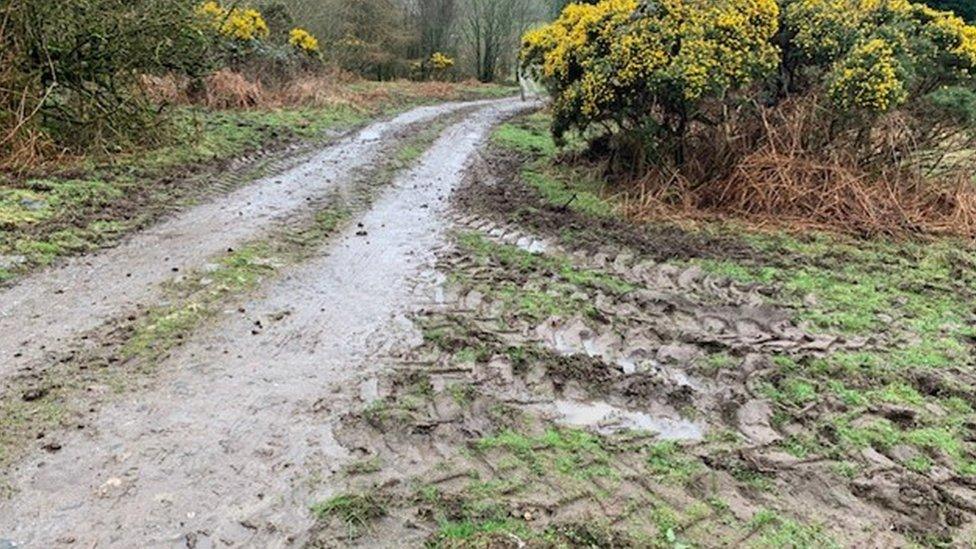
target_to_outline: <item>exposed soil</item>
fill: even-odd
[[[470,107],[472,103],[453,103],[415,109],[392,119],[372,125],[329,147],[308,160],[282,173],[268,177],[215,200],[199,205],[132,236],[117,247],[95,255],[74,258],[38,276],[27,278],[14,287],[0,291],[0,380],[50,355],[77,335],[91,330],[110,319],[132,310],[135,304],[158,301],[160,284],[180,276],[181,272],[204,266],[210,257],[261,234],[276,223],[307,207],[308,203],[340,188],[357,170],[368,166],[389,152],[389,147],[418,125],[427,123],[439,116]]]
[[[498,183],[490,185],[472,185],[460,190],[457,199],[460,207],[489,219],[502,222],[513,222],[538,235],[554,237],[571,232],[577,247],[593,252],[609,246],[623,247],[657,261],[694,258],[698,257],[747,258],[758,253],[747,244],[729,236],[714,236],[686,230],[673,225],[659,224],[637,225],[615,217],[595,219],[587,217],[561,205],[548,203],[527,185],[497,180],[497,174],[516,174],[526,159],[518,154],[497,150],[478,168],[486,179]]]
[[[858,459],[864,469],[853,478],[839,473],[833,458],[816,456],[805,460],[784,452],[778,445],[804,427],[794,421],[814,423],[830,401],[809,406],[783,424],[762,388],[781,356],[799,360],[870,349],[879,342],[819,334],[794,321],[794,311],[767,304],[775,288],[739,283],[669,259],[752,256],[754,251],[736,241],[686,234],[675,228],[640,230],[578,215],[544,201],[519,181],[512,158],[492,158],[457,195],[455,247],[440,254],[438,267],[447,281],[445,302],[416,316],[425,341],[399,356],[395,374],[379,378],[379,399],[361,411],[346,414],[336,437],[355,460],[346,470],[347,491],[323,504],[315,542],[320,545],[392,546],[400,543],[500,547],[579,545],[610,547],[637,546],[891,547],[970,537],[976,494],[968,479],[947,472],[920,474],[896,465],[896,457],[865,449]],[[911,421],[912,412],[893,406],[876,411],[882,416]],[[594,238],[561,239],[567,225]]]

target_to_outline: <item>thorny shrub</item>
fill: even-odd
[[[594,151],[608,154],[613,172],[641,178],[644,189],[665,200],[719,209],[734,203],[737,211],[856,225],[865,221],[852,213],[856,208],[840,208],[854,217],[828,218],[837,210],[823,205],[857,186],[860,199],[879,194],[868,187],[894,189],[880,211],[869,208],[879,227],[860,227],[869,230],[936,229],[976,226],[971,176],[976,165],[974,134],[976,115],[976,29],[953,14],[903,0],[602,0],[594,4],[570,4],[555,22],[524,35],[521,62],[543,82],[553,97],[553,131],[557,139],[574,130],[589,138]],[[921,211],[905,212],[901,200],[908,200]],[[747,189],[730,187],[730,183],[748,183]]]
[[[258,10],[239,4],[227,7],[217,1],[181,0],[64,0],[59,2],[23,0],[10,0],[0,5],[0,166],[11,168],[27,167],[45,157],[62,152],[86,152],[152,145],[167,137],[163,107],[153,99],[161,92],[147,88],[147,83],[187,81],[204,96],[213,81],[227,80],[226,67],[280,81],[318,66],[318,41],[303,29],[283,30],[273,36],[273,29]],[[258,101],[254,93],[240,93],[249,105]]]

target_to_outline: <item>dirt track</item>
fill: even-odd
[[[437,117],[489,102],[453,103],[414,109],[391,120],[374,124],[329,147],[306,162],[286,172],[258,181],[227,196],[189,210],[134,236],[118,247],[96,255],[77,258],[64,265],[25,280],[13,288],[0,291],[0,379],[44,357],[55,356],[72,338],[142,304],[158,298],[160,283],[179,277],[180,273],[203,266],[214,255],[261,234],[274,224],[305,208],[308,202],[346,186],[356,171],[375,163],[412,128],[429,123]]]
[[[39,548],[69,542],[85,547],[246,543],[265,547],[298,541],[311,524],[309,502],[327,495],[328,490],[311,479],[335,470],[345,453],[333,440],[330,425],[343,402],[370,398],[370,374],[380,366],[371,357],[417,335],[402,315],[431,298],[433,254],[440,242],[447,199],[494,123],[532,105],[511,100],[424,107],[362,130],[288,173],[257,182],[225,198],[203,205],[136,236],[117,248],[39,274],[0,295],[0,376],[7,376],[26,366],[43,366],[44,358],[76,343],[75,338],[136,306],[160,298],[159,284],[190,269],[204,267],[211,256],[255,237],[315,199],[347,184],[353,173],[389,151],[392,139],[419,124],[474,105],[479,108],[446,130],[411,170],[398,176],[371,208],[308,261],[288,269],[237,311],[227,311],[213,326],[191,338],[160,365],[160,378],[150,391],[127,395],[96,413],[89,430],[60,435],[57,453],[38,452],[20,463],[9,482],[14,496],[0,504],[0,539]],[[254,330],[255,319],[264,319],[263,331]]]

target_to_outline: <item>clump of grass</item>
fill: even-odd
[[[521,174],[523,180],[538,192],[545,201],[554,206],[563,207],[594,217],[610,217],[616,209],[606,195],[604,182],[584,169],[567,165],[557,165],[552,162],[559,152],[548,130],[548,120],[544,115],[536,114],[516,122],[501,125],[492,135],[492,142],[496,147],[523,155],[532,159],[524,165]]]
[[[646,461],[649,473],[656,478],[668,483],[683,484],[693,479],[695,475],[703,470],[701,463],[695,458],[684,455],[680,446],[675,441],[666,441],[654,444],[648,447]]]
[[[484,453],[493,450],[501,450],[510,454],[536,475],[544,475],[553,471],[561,475],[578,479],[584,479],[600,477],[616,478],[620,475],[613,466],[612,454],[608,450],[602,437],[582,430],[550,428],[540,435],[530,435],[512,430],[507,430],[493,436],[484,437],[475,442],[474,449]]]
[[[485,262],[496,263],[507,270],[499,279],[478,287],[485,293],[494,296],[502,301],[505,310],[537,320],[555,315],[570,316],[581,313],[589,315],[596,314],[592,302],[578,298],[580,290],[594,290],[619,295],[635,290],[634,285],[613,275],[596,270],[579,268],[566,259],[533,254],[514,246],[495,243],[477,233],[465,232],[458,236],[459,246],[462,250]],[[528,275],[528,280],[510,276],[513,272]]]
[[[348,528],[350,536],[354,536],[360,529],[368,527],[372,521],[387,515],[388,499],[373,491],[374,492],[339,494],[325,501],[313,505],[311,510],[314,516],[321,521],[336,520]]]
[[[763,509],[755,513],[748,526],[754,531],[759,533],[751,545],[759,547],[788,547],[796,549],[816,549],[837,548],[841,546],[824,532],[823,526],[817,525],[807,525],[793,519],[785,517],[775,511],[767,509]]]
[[[346,466],[345,469],[346,474],[350,476],[366,475],[380,471],[382,467],[382,462],[378,456],[359,460],[351,463]]]

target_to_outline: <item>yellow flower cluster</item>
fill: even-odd
[[[779,27],[779,8],[777,0],[658,0],[650,10],[636,0],[603,0],[595,4],[571,3],[554,23],[531,31],[524,36],[521,57],[523,65],[536,70],[552,93],[557,116],[583,126],[589,121],[605,116],[615,118],[612,113],[629,105],[644,112],[651,108],[647,100],[670,101],[665,107],[699,99],[736,85],[743,85],[775,68],[778,60],[777,49],[771,42]],[[637,104],[638,98],[644,98],[645,104]]]
[[[443,71],[452,68],[455,64],[455,60],[452,58],[440,52],[436,52],[431,55],[429,62],[430,62],[430,66],[439,71]]]
[[[955,58],[955,61],[967,70],[976,69],[976,27],[966,24],[963,19],[948,12],[941,12],[922,5],[915,5],[914,10],[915,17],[924,24],[925,33],[935,44]]]
[[[319,52],[319,44],[317,38],[306,30],[301,28],[294,28],[289,33],[289,44],[297,49],[309,54],[313,54]]]
[[[924,70],[927,77],[950,81],[969,78],[976,67],[976,27],[971,26],[955,15],[905,0],[790,0],[785,11],[785,25],[794,36],[790,45],[809,63],[825,68],[830,86],[829,93],[838,106],[848,110],[863,109],[878,113],[894,108],[909,100],[913,92],[907,76]]]
[[[929,39],[940,51],[957,57],[959,61],[967,65],[976,65],[976,27],[968,25],[959,17],[949,12],[942,12],[919,3],[913,3],[906,0],[791,0],[788,4],[785,13],[786,26],[794,33],[793,44],[809,59],[820,61],[833,61],[846,54],[864,37],[875,33],[883,25],[889,40],[897,38],[899,49],[910,47],[911,36],[920,36]]]
[[[266,38],[269,34],[269,27],[259,11],[251,8],[225,8],[215,1],[207,1],[197,8],[198,13],[218,32],[226,37],[241,41],[248,41]]]
[[[895,58],[894,48],[883,39],[876,38],[856,46],[844,59],[833,72],[833,79],[829,87],[829,93],[835,104],[847,111],[863,110],[873,113],[885,112],[905,102],[908,98],[904,80],[899,75],[898,63]]]

